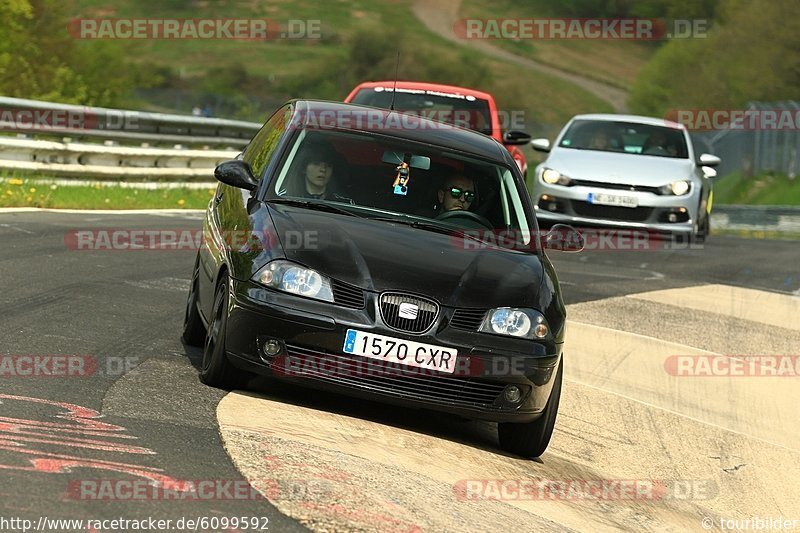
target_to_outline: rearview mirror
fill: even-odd
[[[520,131],[512,130],[504,133],[503,138],[503,143],[510,145],[523,145],[528,144],[531,140],[531,136],[527,133]]]
[[[386,151],[383,155],[382,162],[395,165],[399,165],[405,161],[408,161],[408,163],[411,168],[415,168],[423,170],[430,170],[430,157],[415,155],[407,153],[391,151]]]
[[[531,146],[532,144],[533,149],[542,152],[550,152],[551,148],[549,139],[544,138],[538,138],[531,141]]]
[[[569,225],[561,224],[555,224],[544,237],[544,248],[552,250],[557,250],[567,252],[579,252],[584,249],[585,243],[583,236],[576,229]]]
[[[716,178],[718,174],[716,169],[713,168],[708,166],[702,166],[701,169],[703,173],[706,178]]]
[[[698,166],[705,166],[712,167],[717,166],[721,163],[721,159],[719,157],[706,153],[700,155],[698,162]]]
[[[258,184],[249,165],[242,160],[234,159],[222,163],[215,168],[214,174],[215,178],[221,182],[234,187],[251,191],[255,190]]]

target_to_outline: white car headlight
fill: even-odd
[[[542,173],[541,177],[544,182],[548,184],[557,184],[566,186],[570,184],[571,180],[570,178],[562,174],[554,169],[549,168],[545,168]]]
[[[673,195],[680,196],[684,195],[688,193],[691,187],[690,183],[685,180],[680,180],[671,183],[660,188],[661,193],[667,195]]]
[[[269,263],[263,267],[253,276],[252,280],[262,285],[281,291],[311,298],[333,302],[333,297],[330,280],[316,271],[285,260],[277,260]]]
[[[537,311],[529,309],[502,307],[491,310],[486,316],[479,329],[480,332],[490,333],[515,337],[534,339],[545,339],[549,333],[549,329],[543,315]]]

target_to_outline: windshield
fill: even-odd
[[[394,104],[394,109],[401,112],[417,114],[433,120],[449,123],[489,135],[493,134],[489,103],[485,100],[459,94],[421,89],[408,89],[398,88]],[[388,109],[392,102],[393,87],[377,87],[361,89],[353,99],[352,103]]]
[[[566,148],[647,155],[674,158],[688,158],[688,154],[684,134],[681,130],[675,128],[626,122],[606,121],[576,120],[571,125],[559,143],[560,147]]]
[[[267,201],[289,202],[295,198],[304,202],[290,202],[300,206],[325,203],[360,217],[409,224],[424,230],[461,231],[473,236],[495,238],[499,232],[510,232],[515,238],[505,243],[507,248],[530,244],[531,233],[536,234],[535,217],[526,212],[520,189],[511,169],[449,150],[399,139],[371,134],[335,131],[304,131],[296,139],[274,180],[268,186]]]

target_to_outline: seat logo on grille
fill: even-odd
[[[417,305],[409,303],[401,303],[399,306],[399,317],[406,319],[414,320],[418,317],[419,308]]]

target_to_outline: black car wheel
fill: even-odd
[[[212,314],[207,333],[200,375],[201,382],[216,388],[231,389],[243,386],[249,378],[250,374],[233,366],[227,357],[225,349],[225,338],[227,326],[229,292],[227,274],[221,274],[216,290]]]
[[[201,319],[197,305],[198,300],[199,280],[199,253],[198,255],[193,272],[191,284],[186,306],[184,320],[182,337],[187,344],[193,346],[203,346],[206,335],[206,330]]]
[[[554,427],[559,405],[563,375],[563,358],[561,359],[551,394],[543,413],[535,421],[523,424],[513,423],[498,423],[498,434],[500,445],[504,450],[517,455],[535,458],[543,454],[549,444]]]

